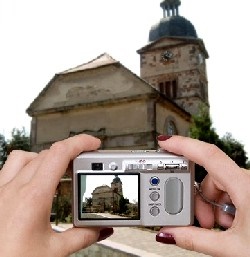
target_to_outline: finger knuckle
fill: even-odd
[[[213,158],[221,152],[221,151],[217,146],[213,144],[209,144],[207,147],[207,149],[206,154],[207,158]]]
[[[180,243],[180,246],[185,249],[191,251],[195,251],[195,248],[193,239],[191,235],[188,235],[190,236],[184,238]]]
[[[20,158],[24,157],[27,153],[21,150],[12,150],[10,153],[8,158]]]
[[[57,155],[60,154],[65,154],[63,153],[67,152],[67,148],[65,143],[63,142],[65,141],[59,141],[54,143],[53,143],[50,148],[50,152],[52,152],[52,153]]]

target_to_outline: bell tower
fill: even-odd
[[[120,193],[118,194],[123,195],[122,185],[122,181],[121,180],[118,176],[119,175],[115,175],[115,177],[112,182],[111,185],[111,189],[112,187],[113,192]]]
[[[203,103],[209,106],[208,95],[208,85],[206,69],[206,60],[209,57],[202,39],[198,38],[195,28],[191,22],[179,14],[179,8],[181,4],[181,0],[164,0],[159,4],[163,11],[163,16],[158,23],[152,26],[149,32],[149,40],[148,44],[137,51],[140,55],[140,76],[155,88],[161,93],[191,114],[196,114],[199,109],[199,105]]]

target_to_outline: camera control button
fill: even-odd
[[[152,201],[156,201],[160,198],[160,194],[158,192],[154,191],[152,192],[151,192],[150,196],[149,196]]]
[[[153,206],[150,210],[150,214],[153,216],[157,216],[160,212],[160,210],[157,206]]]
[[[127,164],[127,167],[125,167],[129,170],[133,170],[133,164]]]
[[[111,162],[109,165],[110,170],[114,171],[118,169],[118,165],[114,162]]]
[[[159,184],[160,180],[158,177],[154,176],[155,177],[151,177],[150,180],[150,184],[153,186],[157,186]]]
[[[183,208],[183,184],[181,180],[175,177],[170,177],[165,183],[165,192],[164,197],[165,209],[167,213],[175,215],[181,212]]]

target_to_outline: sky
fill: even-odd
[[[26,114],[26,110],[34,99],[55,74],[68,69],[87,62],[106,52],[136,74],[140,75],[139,56],[136,51],[148,43],[148,37],[151,26],[157,23],[163,16],[160,6],[161,0],[131,0],[127,1],[117,0],[97,0],[93,1],[81,0],[0,0],[0,118],[0,133],[8,139],[12,129],[25,127],[26,131],[29,132],[31,118]],[[213,126],[221,137],[228,132],[238,141],[244,145],[250,159],[250,144],[248,114],[250,109],[249,88],[249,66],[250,54],[249,47],[250,43],[249,28],[250,18],[246,0],[233,1],[229,0],[212,1],[208,0],[183,0],[179,10],[179,14],[190,20],[195,27],[199,38],[203,39],[206,48],[209,54],[207,62],[210,109]]]

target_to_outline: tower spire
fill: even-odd
[[[163,15],[164,19],[166,16],[166,12],[168,17],[171,16],[177,16],[179,15],[179,11],[178,9],[181,4],[181,1],[179,0],[165,0],[161,2],[160,6],[163,10]]]

